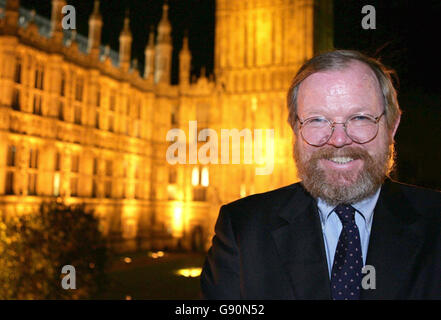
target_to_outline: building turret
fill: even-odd
[[[94,9],[92,14],[89,19],[89,25],[88,48],[88,52],[94,56],[98,57],[99,53],[100,43],[101,45],[101,34],[103,22],[102,17],[99,11],[99,7],[100,3],[99,0],[95,0],[94,5]]]
[[[73,52],[78,52],[78,44],[76,40],[77,36],[77,32],[76,30],[72,30],[71,33],[69,41],[68,39],[66,45],[71,48]]]
[[[154,30],[153,26],[151,26],[148,43],[145,49],[145,65],[144,78],[148,79],[149,78],[154,76],[155,51],[154,36]]]
[[[179,54],[179,84],[183,86],[188,86],[190,80],[191,64],[191,57],[192,59],[191,53],[189,49],[188,42],[188,37],[187,32],[184,36],[183,41],[183,45],[181,50]]]
[[[134,58],[132,62],[131,71],[133,73],[138,73],[138,75],[140,74],[139,67],[138,59],[136,58]]]
[[[126,11],[126,15],[124,21],[124,26],[119,38],[119,60],[120,66],[122,70],[127,72],[128,71],[130,66],[131,55],[132,35],[130,29],[130,24],[129,13],[130,12]]]
[[[8,33],[14,33],[16,32],[18,27],[19,11],[20,1],[18,0],[8,0],[6,1],[5,12],[5,31]]]
[[[160,22],[158,26],[158,32],[155,51],[155,83],[163,83],[170,84],[172,55],[172,52],[171,25],[168,19],[168,5],[166,0],[163,6],[163,14]]]
[[[27,32],[28,32],[34,36],[38,35],[38,27],[35,21],[36,12],[35,9],[32,9],[30,13],[30,15],[27,27]]]
[[[52,0],[51,26],[51,35],[55,42],[60,43],[62,42],[63,38],[63,34],[62,21],[63,17],[62,8],[67,5],[65,0]]]

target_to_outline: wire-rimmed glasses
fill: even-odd
[[[342,124],[347,135],[349,137],[355,142],[361,144],[366,143],[374,139],[377,135],[379,126],[378,124],[381,118],[385,114],[384,110],[379,116],[375,117],[365,114],[355,114],[351,116],[343,123],[331,121],[321,116],[316,116],[308,118],[303,121],[297,118],[300,124],[300,132],[303,139],[310,145],[319,147],[322,146],[328,142],[332,135],[336,124]]]

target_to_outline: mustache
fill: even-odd
[[[339,149],[332,147],[325,147],[314,152],[311,156],[309,160],[313,160],[328,159],[335,157],[348,157],[354,159],[361,159],[363,160],[372,159],[371,155],[365,150],[360,148],[354,147],[347,147]]]

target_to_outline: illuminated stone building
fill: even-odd
[[[216,0],[215,65],[214,76],[207,77],[203,71],[199,79],[190,79],[191,55],[186,36],[179,54],[179,84],[171,85],[172,43],[172,27],[168,19],[168,5],[164,3],[162,17],[155,33],[152,29],[145,51],[145,68],[141,75],[131,56],[132,35],[127,15],[119,38],[120,46],[118,53],[101,43],[102,18],[97,0],[89,21],[89,33],[87,37],[62,29],[62,7],[66,5],[66,0],[52,0],[52,15],[50,21],[20,7],[19,0],[0,0],[0,112],[0,212],[3,216],[32,213],[43,200],[59,200],[69,203],[84,203],[100,217],[102,230],[114,246],[121,250],[145,248],[160,249],[181,246],[185,248],[203,248],[209,244],[220,205],[244,196],[289,184],[297,180],[292,156],[292,134],[287,122],[285,96],[289,82],[300,65],[316,51],[332,47],[332,2],[307,0]],[[255,170],[266,164],[235,164],[191,163],[189,124],[196,119],[198,129],[213,128],[220,138],[221,129],[274,129],[274,167],[269,175],[257,175]],[[166,159],[166,152],[171,143],[165,139],[171,128],[181,128],[186,134],[187,163],[171,165]],[[198,150],[206,143],[198,142]],[[264,143],[264,154],[269,155]]]

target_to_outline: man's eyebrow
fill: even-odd
[[[361,106],[361,107],[355,109],[353,113],[354,114],[367,114],[372,115],[376,113],[376,111],[374,111],[373,112],[372,107],[365,106]]]
[[[328,114],[329,109],[328,111],[327,107],[311,107],[314,109],[310,110],[304,112],[303,118],[311,118],[309,117],[319,116],[328,117],[332,116],[332,114]],[[371,115],[373,116],[376,112],[371,109],[371,107],[367,106],[358,106],[353,108],[355,109],[351,112],[351,116],[353,114],[364,114]],[[319,111],[314,108],[320,108],[321,110]],[[302,118],[300,115],[299,113],[299,118]]]
[[[309,116],[312,115],[316,114],[319,115],[323,115],[325,112],[322,111],[327,109],[325,108],[327,107],[321,106],[317,106],[319,107],[314,107],[310,108],[306,111],[304,111],[304,114]],[[319,111],[314,108],[320,108],[321,110]]]

